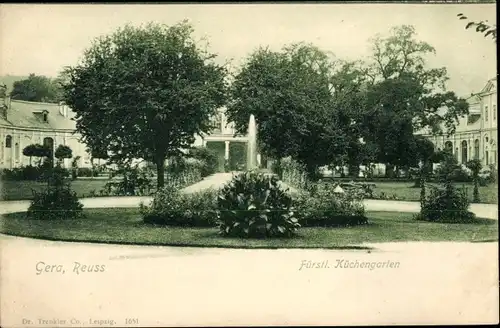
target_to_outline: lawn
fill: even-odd
[[[414,201],[419,201],[420,195],[420,188],[412,188],[415,182],[376,182],[376,187],[374,190],[375,195],[380,195],[382,192],[389,196],[396,194],[399,200]],[[491,184],[487,186],[479,186],[479,192],[481,203],[498,204],[498,184]],[[459,188],[465,187],[470,201],[473,199],[473,183],[455,183],[455,186]]]
[[[32,199],[33,195],[32,190],[41,191],[47,186],[45,182],[31,181],[0,181],[0,200],[21,200]],[[89,197],[93,191],[99,196],[99,192],[109,180],[107,179],[78,179],[71,182],[71,188],[77,193],[78,197]]]
[[[143,223],[138,208],[110,208],[108,209],[90,209],[84,210],[86,217],[78,220],[68,220],[40,221],[26,219],[25,213],[13,213],[0,217],[0,232],[6,234],[54,240],[108,243],[205,247],[262,248],[360,248],[365,243],[371,243],[405,241],[450,241],[473,242],[498,241],[498,221],[494,220],[481,219],[475,224],[446,224],[415,221],[410,213],[384,212],[367,212],[370,224],[347,228],[301,228],[296,238],[286,239],[238,239],[219,236],[216,228],[187,228],[150,226]]]
[[[383,193],[390,198],[387,199],[393,199],[392,196],[396,194],[397,200],[408,201],[419,201],[420,197],[420,188],[413,188],[414,182],[373,182],[376,186],[373,190],[376,199],[385,199],[379,196]],[[479,192],[481,203],[498,204],[498,184],[491,184],[487,186],[479,186]],[[465,187],[470,200],[472,203],[473,195],[473,183],[455,183],[455,186],[459,188]]]
[[[23,200],[32,199],[32,189],[39,191],[43,190],[47,184],[34,181],[0,181],[0,200]],[[420,193],[420,188],[412,188],[414,182],[375,182],[374,196],[378,196],[382,193],[390,197],[396,195],[398,200],[411,201],[419,201]],[[99,192],[109,180],[107,179],[79,179],[71,182],[72,189],[76,191],[78,197],[91,197],[95,191],[94,196],[99,196]],[[490,185],[479,188],[481,203],[498,204],[498,184],[490,184]],[[470,201],[472,201],[473,183],[457,183],[456,186],[461,187],[466,186]]]

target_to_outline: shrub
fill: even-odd
[[[28,218],[39,219],[74,219],[82,216],[83,205],[79,201],[75,192],[71,190],[67,177],[70,175],[68,171],[58,166],[57,166],[44,174],[43,178],[47,183],[47,189],[41,192],[33,191],[33,200],[32,200],[27,213]]]
[[[472,182],[472,175],[469,168],[458,164],[457,160],[454,156],[450,154],[443,155],[444,159],[440,164],[436,171],[435,175],[436,175],[439,181],[443,182],[449,180],[453,182]]]
[[[193,227],[215,227],[217,224],[217,191],[210,189],[190,194],[183,194],[178,189],[171,186],[168,186],[156,193],[150,206],[140,205],[140,211],[143,217],[144,222],[148,224],[172,226]]]
[[[287,192],[280,187],[278,179],[274,176],[268,176],[262,173],[250,172],[246,172],[235,176],[227,185],[223,187],[218,198],[218,217],[220,232],[223,236],[242,237],[256,237],[260,238],[269,237],[289,237],[293,235],[300,226],[292,208],[293,202],[291,197]]]
[[[80,177],[97,177],[99,174],[100,173],[96,170],[92,170],[91,168],[84,167],[86,168],[77,168],[77,176]]]
[[[469,203],[466,191],[464,188],[460,190],[453,186],[453,184],[449,180],[444,187],[432,187],[430,194],[426,197],[422,205],[421,211],[417,218],[423,220],[435,222],[458,223],[474,222],[475,216],[473,213],[468,211]]]
[[[54,156],[59,160],[62,160],[66,158],[71,158],[72,156],[72,151],[70,147],[66,146],[61,144],[56,148]]]
[[[140,168],[137,166],[132,166],[129,164],[123,164],[111,174],[111,179],[117,176],[121,176],[123,178],[118,181],[108,181],[104,187],[104,193],[116,195],[151,195],[155,187],[152,181],[153,173],[152,171],[146,168]]]
[[[200,173],[202,177],[204,177],[216,173],[218,169],[218,155],[216,151],[212,149],[204,147],[198,147],[190,150],[190,156],[195,159],[199,160],[201,162]]]
[[[32,166],[28,165],[28,166],[18,168],[10,169],[5,169],[1,170],[0,175],[1,180],[17,181],[21,181],[28,180],[34,181],[42,179],[42,177],[51,167],[40,167]]]
[[[76,193],[66,186],[67,187],[50,189],[40,192],[34,191],[34,196],[27,213],[29,218],[40,219],[74,219],[82,216],[83,205],[79,201]]]
[[[306,171],[304,166],[290,158],[285,158],[281,160],[281,166],[277,170],[281,170],[282,176],[283,181],[293,187],[300,189],[305,189],[310,188],[308,179]]]
[[[295,202],[298,212],[301,226],[321,226],[325,227],[342,226],[352,226],[368,223],[367,219],[364,215],[365,211],[363,203],[364,191],[358,188],[352,188],[342,193],[334,193],[335,185],[331,184],[323,184],[314,193],[302,192],[295,197]]]
[[[484,186],[489,185],[487,184],[495,183],[497,180],[497,173],[495,168],[494,165],[490,165],[486,168],[484,168],[479,171],[477,176],[479,185]]]

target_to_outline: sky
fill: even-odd
[[[449,75],[448,88],[463,97],[479,91],[485,85],[487,80],[496,76],[496,43],[490,38],[486,38],[472,30],[465,30],[466,21],[457,19],[457,13],[462,13],[474,20],[487,20],[496,24],[495,4],[339,4],[219,4],[161,5],[129,4],[125,5],[71,4],[0,4],[0,75],[27,75],[31,73],[55,77],[64,66],[77,64],[84,51],[96,37],[113,32],[126,24],[138,25],[154,22],[172,25],[186,19],[194,24],[196,38],[207,37],[210,43],[209,51],[217,53],[221,62],[232,60],[234,68],[240,65],[249,54],[260,46],[267,46],[278,51],[282,46],[295,42],[310,42],[324,50],[333,52],[336,57],[347,60],[366,59],[370,52],[370,39],[378,34],[387,34],[391,27],[404,24],[415,26],[418,40],[429,42],[436,50],[436,55],[428,58],[428,67],[447,67]]]

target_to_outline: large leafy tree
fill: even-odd
[[[59,101],[61,88],[56,81],[45,76],[38,76],[30,73],[29,78],[14,82],[12,91],[11,91],[10,95],[12,99],[37,102],[48,102],[55,103]]]
[[[279,160],[284,157],[290,156],[306,166],[307,170],[313,176],[317,166],[331,163],[334,155],[343,151],[346,140],[342,129],[339,129],[339,116],[332,112],[333,101],[330,81],[332,70],[332,62],[328,54],[311,45],[302,43],[286,46],[279,52],[273,52],[268,49],[262,48],[251,54],[240,72],[236,75],[231,90],[231,99],[227,111],[229,119],[234,122],[237,133],[245,133],[248,126],[248,119],[251,114],[255,115],[258,127],[258,136],[261,150],[267,155]]]
[[[372,42],[372,57],[365,74],[370,77],[367,86],[365,105],[360,118],[363,139],[378,146],[378,161],[392,165],[408,166],[411,161],[409,150],[414,142],[414,132],[423,129],[429,129],[436,134],[446,133],[450,134],[454,133],[458,119],[468,113],[468,105],[465,99],[457,97],[455,93],[446,89],[447,73],[446,68],[426,68],[426,56],[433,54],[435,50],[430,44],[416,39],[416,33],[413,27],[404,25],[392,28],[388,37],[376,36]]]
[[[77,129],[90,148],[109,155],[109,161],[115,163],[129,162],[135,158],[141,158],[156,163],[158,176],[158,187],[164,186],[165,159],[170,156],[181,155],[181,148],[189,148],[194,141],[195,135],[210,131],[209,117],[215,113],[216,109],[225,104],[226,78],[226,68],[213,62],[215,55],[210,53],[192,38],[193,28],[188,22],[184,21],[176,25],[170,26],[152,24],[142,27],[127,26],[110,35],[99,38],[85,52],[80,65],[66,69],[67,81],[64,86],[64,100],[76,113]]]

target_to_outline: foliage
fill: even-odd
[[[373,39],[371,61],[365,73],[371,78],[367,84],[362,109],[357,117],[360,130],[364,141],[369,144],[373,144],[376,151],[375,162],[386,163],[399,166],[414,165],[415,156],[413,152],[415,141],[414,132],[424,129],[429,129],[432,134],[441,133],[444,125],[447,134],[453,133],[460,117],[468,113],[468,105],[466,101],[446,89],[447,73],[446,68],[427,68],[425,59],[427,55],[435,53],[435,49],[430,44],[416,39],[415,29],[411,26],[404,25],[392,28],[388,37],[377,36]]]
[[[301,189],[303,190],[307,189],[309,182],[305,169],[304,165],[303,165],[292,159],[288,157],[281,160],[280,163],[280,169],[282,173],[282,181],[295,188]]]
[[[498,181],[498,174],[496,169],[494,165],[490,164],[487,168],[484,168],[480,171],[478,175],[479,179],[479,183],[481,186],[485,186],[489,184],[494,183]]]
[[[213,150],[206,147],[197,147],[190,150],[189,155],[193,158],[200,160],[202,162],[201,171],[201,176],[203,177],[211,175],[217,172],[219,163],[218,160],[218,156],[217,152]]]
[[[31,144],[27,146],[23,149],[23,155],[29,157],[30,157],[30,167],[31,165],[31,160],[33,156],[37,153],[36,147],[38,147],[34,144]]]
[[[60,145],[56,148],[55,153],[54,157],[60,160],[67,158],[72,158],[72,149],[69,147],[65,145]]]
[[[472,179],[465,167],[459,164],[455,156],[451,153],[445,152],[443,155],[444,159],[439,163],[439,167],[436,169],[435,173],[437,180],[441,182],[445,182],[448,180],[455,182],[468,182],[472,181]]]
[[[431,191],[425,200],[422,205],[421,211],[417,218],[423,220],[435,222],[458,223],[464,223],[473,222],[475,219],[475,215],[471,212],[468,211],[469,203],[465,189],[457,190],[449,180],[444,184],[444,188],[432,187]]]
[[[39,144],[30,144],[23,149],[23,155],[28,156],[29,156],[31,161],[31,157],[38,157],[41,163],[42,158],[51,156],[51,150],[49,147]]]
[[[64,96],[66,104],[72,108],[76,115],[77,129],[81,134],[85,143],[92,149],[97,149],[108,154],[110,163],[120,164],[138,158],[154,162],[157,166],[157,183],[160,187],[164,185],[165,158],[180,154],[181,150],[189,148],[194,141],[195,135],[208,132],[210,128],[209,117],[225,103],[226,69],[213,61],[214,55],[199,46],[192,36],[193,28],[185,21],[170,27],[151,23],[143,27],[133,27],[128,25],[112,34],[97,39],[90,48],[86,50],[80,64],[67,70],[68,79],[64,86]]]
[[[76,168],[76,175],[79,177],[97,177],[99,174],[99,172],[90,168],[86,167],[82,167],[84,168]]]
[[[218,198],[218,217],[220,232],[223,236],[242,237],[258,237],[262,238],[269,237],[291,237],[300,226],[293,210],[292,198],[287,192],[280,187],[278,179],[273,176],[267,176],[263,174],[254,172],[246,172],[235,176],[221,191]]]
[[[8,169],[2,169],[0,174],[1,180],[15,181],[30,180],[34,181],[39,180],[45,170],[45,168],[28,165],[28,166],[18,168]]]
[[[251,54],[241,71],[237,74],[230,90],[230,101],[227,107],[228,119],[235,123],[236,133],[246,133],[250,115],[254,115],[256,120],[258,143],[263,154],[278,160],[289,156],[303,164],[311,179],[317,178],[317,167],[328,164],[347,149],[348,140],[345,134],[349,126],[341,123],[342,108],[335,106],[330,81],[333,71],[333,63],[329,54],[311,45],[300,43],[286,46],[278,53],[262,47]]]
[[[140,210],[141,214],[145,223],[166,226],[197,227],[215,227],[217,223],[217,191],[210,189],[190,194],[185,194],[172,186],[168,186],[163,188],[155,194],[152,202],[148,207],[141,203]]]
[[[44,102],[55,103],[61,100],[61,92],[60,87],[57,83],[57,81],[44,76],[37,76],[34,74],[30,74],[28,78],[14,82],[12,91],[11,91],[10,95],[12,99],[36,102]]]
[[[71,165],[71,172],[72,180],[73,180],[77,179],[79,172],[78,165],[79,159],[80,161],[81,156],[75,156],[77,157],[73,158]]]
[[[41,219],[74,219],[82,216],[83,205],[79,201],[76,193],[66,186],[66,187],[55,189],[50,189],[40,192],[34,192],[34,197],[28,210],[27,214],[28,218]]]
[[[360,164],[368,165],[374,161],[400,167],[415,167],[420,143],[414,136],[415,131],[430,128],[433,134],[441,132],[441,126],[445,127],[448,134],[453,133],[459,118],[468,113],[468,103],[446,89],[447,73],[445,68],[426,68],[426,56],[436,51],[432,46],[416,39],[415,28],[404,25],[392,28],[388,37],[377,36],[373,41],[372,55],[369,63],[345,62],[335,59],[329,54],[309,44],[295,44],[285,47],[279,52],[261,48],[252,54],[236,77],[231,89],[228,110],[229,119],[234,122],[238,133],[246,133],[249,114],[254,114],[257,122],[259,143],[264,154],[278,160],[290,156],[303,165],[310,181],[318,180],[318,167],[326,165],[349,166],[351,176],[357,176]]]
[[[497,35],[497,31],[496,24],[495,25],[491,25],[486,21],[478,21],[480,22],[469,21],[465,27],[465,29],[473,28],[475,27],[476,32],[483,34],[484,34],[484,38],[485,37],[491,36],[494,41],[496,42]],[[456,16],[458,16],[460,20],[466,20],[469,18],[464,15],[465,14],[460,13]]]
[[[83,204],[80,203],[75,192],[71,190],[70,184],[68,178],[69,172],[58,165],[45,172],[43,178],[47,183],[47,189],[41,192],[33,191],[33,198],[27,212],[28,218],[41,219],[45,220],[52,219],[74,219],[82,216]]]
[[[480,202],[479,190],[480,176],[479,177],[482,167],[481,161],[478,159],[474,159],[469,161],[468,161],[466,165],[471,171],[474,184],[473,197],[473,201],[476,202]]]
[[[245,165],[247,160],[247,148],[245,143],[239,142],[231,142],[229,145],[229,169],[232,171],[242,171],[246,169]]]
[[[103,189],[107,194],[132,196],[141,195],[149,195],[153,193],[155,187],[150,179],[154,176],[151,170],[142,169],[137,166],[125,165],[120,165],[117,170],[113,171],[110,177],[111,181],[107,182]],[[121,176],[121,179],[117,181],[113,181],[116,176]]]
[[[203,168],[203,163],[199,160],[187,157],[175,156],[170,158],[169,159],[169,163],[166,167],[167,179],[172,178],[185,177],[186,175],[199,176],[201,177],[201,171]]]
[[[355,188],[343,193],[335,193],[334,191],[336,186],[333,184],[319,184],[312,193],[306,192],[300,193],[295,199],[296,206],[298,213],[301,226],[322,226],[326,227],[341,226],[351,226],[365,224],[368,222],[364,214],[365,212],[362,200],[364,196],[364,191]]]

